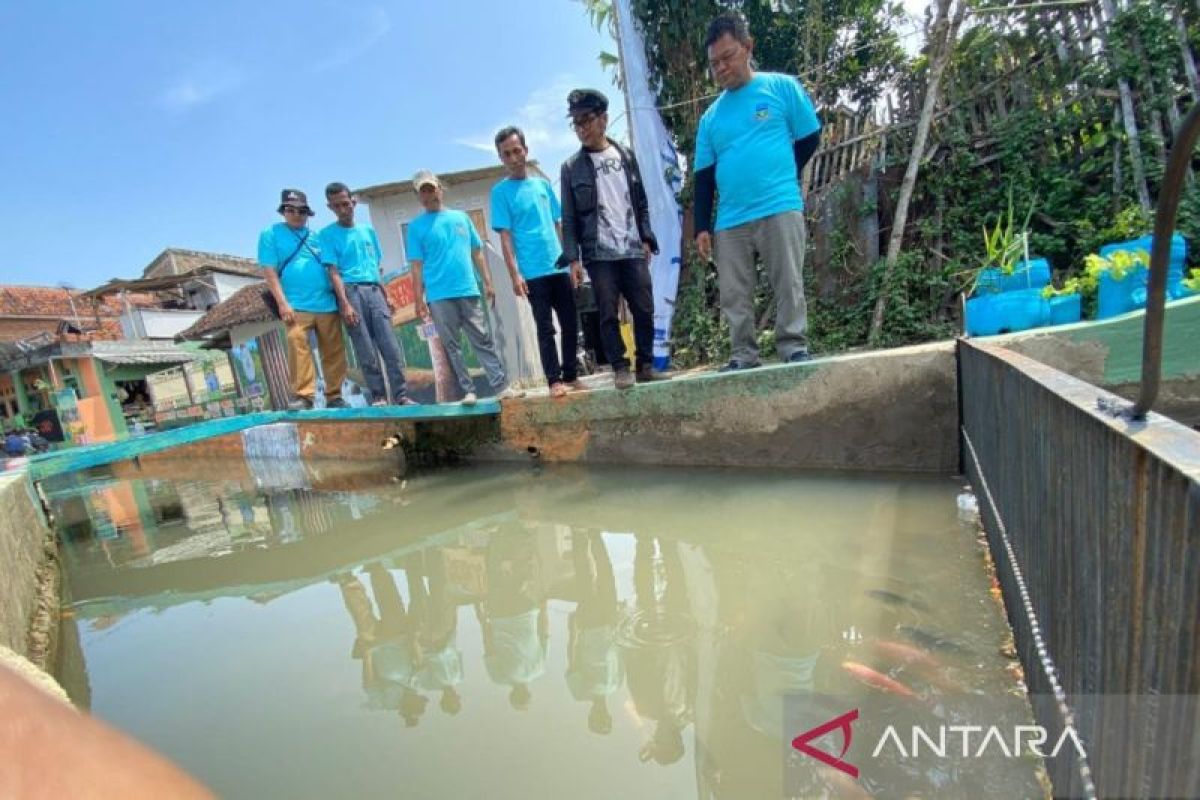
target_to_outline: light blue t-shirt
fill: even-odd
[[[324,267],[320,260],[319,236],[307,228],[295,230],[283,223],[276,223],[261,233],[258,245],[258,261],[262,268],[278,270],[287,262],[280,280],[285,297],[294,310],[311,313],[323,313],[336,312],[338,308],[336,299]],[[306,245],[300,246],[301,237],[307,236]],[[294,252],[295,256],[286,261]]]
[[[358,223],[351,227],[345,227],[335,222],[320,231],[320,251],[324,264],[336,266],[343,281],[349,283],[380,283],[379,265],[382,252],[376,232],[372,226]]]
[[[715,230],[723,230],[782,212],[803,209],[793,150],[794,142],[820,130],[820,125],[810,99],[797,80],[784,74],[759,72],[743,87],[723,92],[704,114],[699,124],[694,168],[698,171],[716,164],[716,182],[719,196]]]
[[[556,273],[555,265],[562,251],[554,223],[561,221],[561,209],[550,183],[544,178],[531,176],[521,180],[506,178],[491,189],[490,204],[493,229],[497,231],[507,230],[511,232],[519,272],[526,281]]]
[[[476,297],[480,295],[472,260],[472,250],[482,248],[482,243],[468,215],[462,211],[445,209],[437,212],[426,212],[409,223],[406,240],[407,257],[410,262],[421,261],[426,302],[465,297]]]

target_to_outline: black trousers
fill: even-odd
[[[650,368],[653,363],[653,300],[650,275],[647,262],[643,257],[611,261],[595,261],[584,263],[593,287],[599,318],[600,335],[607,359],[615,371],[628,369],[630,364],[620,332],[618,316],[619,298],[624,297],[632,315],[637,369]]]
[[[577,314],[573,288],[568,272],[560,272],[525,281],[536,326],[541,361],[548,384],[553,384],[564,380],[569,383],[577,378],[577,351],[578,331]],[[556,350],[554,316],[557,315],[561,338],[561,361]]]

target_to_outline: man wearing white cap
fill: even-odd
[[[476,402],[474,384],[463,359],[461,337],[465,333],[498,399],[510,399],[524,395],[508,386],[508,379],[491,335],[488,331],[475,273],[477,271],[489,304],[495,304],[495,294],[490,273],[482,253],[482,242],[469,217],[464,212],[444,207],[442,185],[430,170],[420,170],[413,179],[413,188],[426,212],[409,223],[405,246],[412,271],[417,313],[421,316],[432,319],[463,394],[462,402],[468,406]]]

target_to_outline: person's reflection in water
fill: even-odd
[[[684,756],[683,731],[692,720],[696,685],[695,621],[691,615],[683,570],[676,543],[638,535],[634,565],[636,612],[622,623],[621,641],[629,690],[638,716],[656,723],[652,738],[642,746],[639,755],[642,761],[654,760],[663,765],[674,763]]]
[[[585,532],[577,529],[572,535],[572,548],[578,605],[569,617],[568,663],[566,673],[566,681],[574,699],[591,704],[587,720],[588,728],[596,734],[609,734],[612,728],[612,717],[607,705],[608,697],[619,689],[624,679],[622,664],[616,644],[616,628],[619,616],[615,579],[611,560],[601,533]]]
[[[347,572],[337,578],[347,608],[354,622],[357,636],[351,657],[362,659],[362,684],[367,697],[367,707],[373,709],[398,711],[409,728],[417,725],[428,701],[414,689],[414,678],[420,658],[420,652],[412,622],[391,573],[380,563],[376,562],[365,566],[379,613],[377,618],[364,588],[357,578]]]
[[[430,548],[408,557],[405,565],[410,597],[409,614],[416,619],[417,641],[422,657],[414,679],[414,687],[420,692],[441,692],[439,706],[445,714],[454,715],[461,711],[462,701],[456,687],[463,682],[462,656],[456,644],[457,626],[457,605],[448,594],[445,560],[440,548]]]
[[[475,606],[483,635],[486,671],[495,684],[512,686],[509,696],[510,703],[515,710],[528,710],[532,700],[529,684],[544,673],[548,633],[548,611],[537,554],[535,534],[518,529],[499,531],[490,537],[485,558],[488,588],[485,600]]]

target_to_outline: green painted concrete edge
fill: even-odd
[[[159,594],[134,597],[116,596],[90,599],[70,604],[78,619],[84,619],[123,614],[148,608],[158,611],[193,602],[206,602],[217,599],[236,596],[246,598],[261,594],[282,595],[319,583],[330,581],[335,577],[370,561],[397,561],[408,555],[448,542],[465,533],[488,530],[495,525],[517,519],[514,511],[506,511],[448,530],[429,534],[366,560],[356,559],[337,567],[307,576],[281,581],[241,584],[198,592],[164,592]]]
[[[1076,344],[1098,344],[1104,347],[1106,354],[1103,380],[1106,385],[1116,385],[1140,381],[1145,317],[1144,309],[1111,318],[1048,328],[1042,328],[994,337],[978,337],[981,341],[996,344],[1038,336],[1052,335],[1064,338]],[[1190,297],[1166,303],[1162,351],[1162,377],[1167,380],[1200,377],[1200,309],[1200,297]]]
[[[500,402],[491,398],[478,401],[476,405],[447,404],[350,409],[321,409],[305,411],[280,411],[260,412],[201,422],[191,425],[110,443],[60,450],[30,458],[27,469],[31,478],[36,481],[67,472],[72,472],[130,459],[276,422],[298,422],[331,421],[343,422],[392,420],[414,421],[499,415]]]

